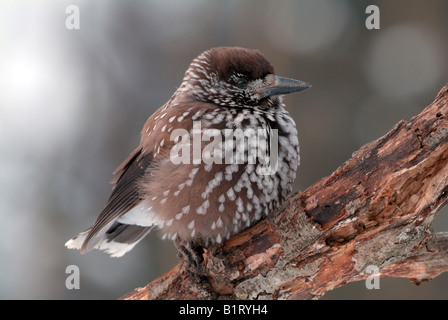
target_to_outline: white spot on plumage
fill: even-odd
[[[192,178],[190,179],[194,178],[194,177],[198,171],[199,169],[200,168],[196,167],[192,169],[189,174],[189,178]]]
[[[198,111],[194,114],[196,115],[193,115],[192,120],[195,121],[197,120],[202,116],[203,112],[204,111]]]
[[[248,199],[252,199],[253,195],[253,191],[251,187],[249,186],[248,185],[246,194]]]
[[[182,208],[182,213],[187,214],[189,213],[190,209],[190,205],[188,205]]]
[[[250,181],[253,182],[257,182],[259,178],[259,177],[255,172],[252,172],[251,176],[250,174]]]
[[[206,187],[204,193],[203,191],[202,196],[204,199],[208,197],[208,195],[212,192],[215,187],[219,186],[222,180],[222,176],[223,176],[222,172],[217,172],[215,175],[215,177],[209,181]],[[223,201],[220,202],[224,202],[224,199]]]
[[[229,188],[227,192],[226,193],[227,197],[232,201],[236,200],[235,199],[235,194],[233,190],[233,188]]]
[[[219,228],[221,228],[223,226],[223,222],[221,218],[222,217],[219,217],[216,222],[216,226]]]
[[[197,209],[196,212],[199,214],[205,215],[207,213],[207,209],[208,209],[210,205],[209,200],[205,200]]]
[[[243,187],[243,182],[241,179],[234,185],[234,189],[236,193],[237,191],[237,193],[240,192]]]

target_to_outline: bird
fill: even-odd
[[[274,67],[259,50],[236,47],[215,47],[203,52],[192,61],[185,73],[181,84],[167,102],[148,118],[142,130],[139,145],[114,171],[112,192],[104,208],[91,227],[68,241],[65,245],[71,249],[79,249],[82,254],[98,248],[113,257],[120,257],[131,250],[153,229],[159,229],[162,239],[174,240],[179,257],[190,263],[200,264],[204,248],[218,245],[274,212],[282,204],[292,191],[292,187],[300,161],[298,134],[294,120],[286,110],[283,101],[283,95],[304,90],[312,86],[305,82],[275,75]]]

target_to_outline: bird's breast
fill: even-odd
[[[142,132],[144,148],[154,153],[154,163],[141,182],[145,206],[150,209],[165,238],[180,238],[186,241],[192,241],[199,239],[205,242],[221,242],[272,212],[282,203],[291,190],[299,159],[298,140],[294,122],[283,108],[277,112],[269,112],[252,108],[242,109],[188,104],[183,106],[161,109],[153,115]]]

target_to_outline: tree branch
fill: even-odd
[[[249,299],[313,299],[321,297],[328,291],[352,282],[367,278],[366,267],[373,265],[380,269],[380,277],[406,277],[417,283],[431,279],[448,270],[448,233],[434,233],[431,227],[433,220],[440,209],[446,204],[448,195],[448,84],[439,93],[434,102],[408,122],[402,121],[384,136],[364,146],[329,176],[320,180],[306,190],[291,196],[277,213],[230,239],[221,246],[204,254],[205,274],[199,276],[188,273],[181,264],[147,285],[125,295],[122,299],[211,299],[226,298]]]

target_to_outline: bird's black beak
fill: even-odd
[[[311,87],[311,85],[305,82],[298,80],[283,77],[275,76],[275,82],[262,90],[261,93],[261,99],[271,96],[276,95],[280,95],[287,94],[304,90]]]

